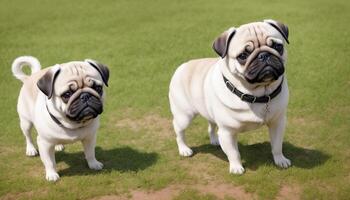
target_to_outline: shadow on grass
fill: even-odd
[[[95,150],[97,159],[104,164],[103,172],[108,172],[115,171],[126,172],[130,171],[135,172],[146,169],[151,166],[156,162],[158,158],[158,154],[153,152],[149,153],[145,152],[140,152],[136,150],[129,147],[122,147],[113,149],[105,150],[97,146]],[[88,168],[86,160],[83,152],[75,153],[66,153],[65,151],[56,153],[56,159],[57,163],[64,162],[70,166],[68,168],[61,170],[58,173],[65,176],[83,175],[94,174],[99,173],[99,171],[92,170]]]
[[[284,155],[292,161],[292,166],[305,169],[310,169],[321,165],[325,163],[330,157],[329,155],[317,150],[308,149],[297,147],[292,144],[285,142],[283,145],[283,149]],[[244,145],[239,142],[239,150],[241,154],[242,162],[245,167],[252,170],[256,170],[259,166],[269,164],[273,164],[273,160],[271,152],[271,147],[269,142],[260,143],[249,145]],[[226,156],[220,147],[215,146],[208,144],[203,145],[199,146],[193,148],[195,153],[209,153],[223,160],[228,161]]]

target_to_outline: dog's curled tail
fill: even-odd
[[[29,66],[31,69],[31,74],[40,71],[41,67],[40,63],[37,58],[30,56],[22,56],[15,59],[12,64],[12,72],[15,77],[23,82],[28,76],[28,75],[23,72],[22,68],[25,66]]]

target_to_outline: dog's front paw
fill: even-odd
[[[38,152],[35,148],[34,146],[27,146],[26,149],[26,155],[30,157],[36,156],[38,153]]]
[[[230,173],[236,174],[238,175],[243,174],[245,170],[241,164],[230,164]]]
[[[281,154],[281,155],[272,156],[274,157],[274,161],[276,165],[282,168],[287,168],[291,166],[291,161],[285,157]]]
[[[64,145],[60,144],[56,145],[55,146],[55,151],[59,152],[64,150]]]
[[[50,172],[46,172],[46,180],[49,181],[55,182],[56,181],[60,178],[58,174],[59,173],[57,173],[54,171],[48,171]]]
[[[190,148],[186,146],[181,146],[183,147],[179,147],[179,154],[182,156],[188,157],[192,155],[193,153],[193,152]]]
[[[103,168],[103,164],[95,159],[94,160],[88,161],[88,165],[90,169],[97,170],[101,170]]]

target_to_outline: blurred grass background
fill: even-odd
[[[247,1],[224,0],[214,1],[195,0],[191,1],[149,0],[107,0],[97,1],[0,0],[0,82],[1,86],[0,107],[0,199],[85,199],[107,195],[123,196],[135,190],[158,190],[175,184],[188,185],[221,182],[241,187],[258,199],[276,199],[285,185],[290,186],[296,198],[305,199],[348,199],[350,195],[350,122],[350,61],[349,36],[350,2],[345,0]],[[278,20],[288,25],[290,32],[289,58],[287,68],[290,97],[284,152],[292,161],[293,167],[283,171],[273,165],[266,128],[239,136],[242,159],[247,171],[242,177],[228,174],[228,162],[220,149],[210,146],[206,130],[206,122],[198,117],[187,132],[188,142],[197,154],[185,159],[178,156],[175,138],[171,130],[171,118],[167,96],[169,81],[175,69],[182,63],[190,59],[216,56],[211,47],[213,39],[229,27],[270,18]],[[16,104],[21,83],[12,76],[10,68],[12,61],[20,55],[32,55],[39,59],[43,67],[74,60],[93,58],[109,66],[111,72],[105,111],[102,116],[97,145],[97,158],[105,163],[106,169],[101,172],[93,172],[87,168],[80,144],[69,145],[64,152],[56,154],[61,180],[54,184],[45,181],[43,167],[39,157],[29,158],[25,156],[25,142],[19,127]],[[215,196],[184,190],[176,199],[213,199]],[[200,168],[198,173],[190,172]]]

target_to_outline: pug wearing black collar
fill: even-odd
[[[286,114],[289,95],[285,70],[287,56],[286,43],[288,43],[288,26],[274,20],[266,20],[262,22],[256,22],[243,25],[237,28],[232,27],[223,33],[214,41],[213,48],[220,57],[191,60],[178,67],[171,80],[169,94],[170,106],[173,117],[173,123],[179,152],[181,156],[190,156],[194,153],[185,142],[185,130],[195,116],[199,114],[208,120],[209,124],[208,130],[211,144],[220,146],[229,159],[229,173],[242,174],[244,169],[241,163],[237,140],[238,133],[256,129],[264,125],[268,125],[274,163],[279,167],[288,168],[292,162],[284,156],[282,152],[283,137],[286,124]]]
[[[103,110],[103,103],[105,95],[103,87],[108,85],[109,71],[106,66],[94,60],[76,61],[55,65],[42,70],[39,62],[36,58],[29,56],[24,56],[16,58],[12,65],[12,71],[15,77],[24,83],[20,91],[17,108],[20,120],[20,126],[26,139],[26,156],[34,156],[38,153],[34,146],[30,132],[33,124],[38,132],[37,142],[39,149],[40,157],[45,167],[47,181],[56,181],[60,178],[56,171],[55,150],[62,150],[64,144],[81,141],[83,145],[85,155],[89,168],[96,170],[102,170],[103,164],[95,159],[95,153],[96,133],[99,126],[99,116]],[[26,75],[22,70],[23,65],[31,67],[31,75]]]

